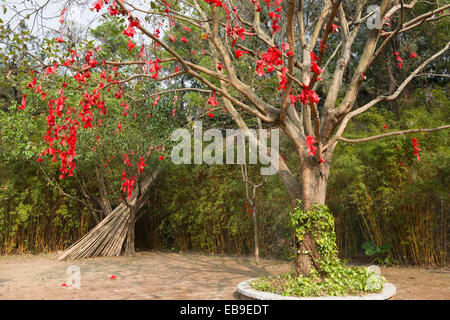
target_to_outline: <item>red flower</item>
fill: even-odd
[[[142,45],[141,50],[139,56],[139,57],[143,57],[145,54],[145,47],[146,46]]]
[[[287,68],[284,66],[283,65],[281,79],[279,83],[279,88],[278,86],[277,90],[281,90],[280,89],[284,91],[286,89],[287,79],[286,75],[287,71]]]
[[[209,104],[212,106],[217,106],[218,104],[218,103],[215,97],[215,91],[212,96],[210,96],[207,102]]]
[[[145,167],[146,165],[145,166],[145,161],[144,157],[140,157],[140,160],[138,165],[138,169],[139,173],[141,173]]]
[[[133,27],[138,27],[140,26],[140,22],[139,19],[135,18],[133,19],[135,20],[130,20],[130,26]]]
[[[213,4],[217,7],[222,7],[223,5],[221,1],[219,0],[203,0],[206,2],[212,5]]]
[[[155,99],[153,103],[153,106],[156,106],[158,103],[160,96],[158,95]]]
[[[331,33],[336,32],[334,31],[339,29],[339,27],[337,25],[333,24],[332,25]]]
[[[74,75],[75,81],[76,79],[79,84],[84,83],[85,83],[85,80],[83,75],[78,72],[77,72],[75,76]]]
[[[410,51],[410,58],[415,58],[419,56],[415,53]]]
[[[123,93],[123,92],[124,91],[121,90],[117,91],[114,95],[116,99],[120,99]]]
[[[320,99],[314,90],[310,89],[309,89],[307,85],[303,84],[303,89],[300,95],[297,96],[297,100],[298,98],[302,104],[307,105],[311,103],[318,103]]]
[[[124,164],[128,165],[130,168],[132,165],[129,158],[127,154],[124,154]]]
[[[119,12],[116,6],[112,7],[111,5],[110,7],[108,7],[109,12],[111,16],[113,16],[119,14]]]
[[[123,32],[123,34],[129,37],[133,38],[136,33],[136,31],[132,28],[131,23]]]
[[[99,63],[93,58],[88,61],[90,62],[88,62],[90,67],[93,68]]]
[[[96,10],[98,13],[99,11],[103,6],[104,4],[103,5],[103,0],[97,0],[97,1],[92,9],[92,10]]]
[[[412,152],[416,155],[418,163],[420,160],[419,155],[419,151],[421,151],[421,150],[418,146],[418,140],[415,138],[412,139],[412,140],[414,151]]]
[[[134,188],[135,178],[135,176],[134,176],[129,179],[123,179],[124,181],[122,184],[121,189],[124,193],[125,192],[127,191],[128,197],[128,199],[130,199],[132,195],[132,192]]]
[[[323,71],[316,62],[312,62],[311,66],[310,67],[311,72],[316,73],[318,75],[323,72]]]
[[[60,24],[63,24],[64,20],[64,16],[66,11],[67,11],[67,8],[65,8],[61,11],[60,15],[60,19],[59,20]]]
[[[112,279],[110,280],[116,279],[116,276],[115,275],[111,275],[108,279]]]
[[[240,48],[236,50],[235,49],[235,54],[237,58],[240,58],[242,55],[250,53],[247,51],[241,50]]]
[[[36,84],[37,81],[36,78],[33,78],[31,82],[27,85],[27,88],[34,88]]]
[[[63,38],[61,36],[59,37],[55,40],[59,43],[60,43],[64,42]]]
[[[313,144],[317,142],[318,141],[315,141],[314,137],[310,135],[308,135],[305,142],[309,152],[308,153],[309,157],[311,154],[315,156],[316,154],[317,146],[316,148]]]
[[[265,74],[264,66],[265,62],[264,60],[257,60],[256,63],[256,71],[255,69],[256,74],[260,77],[263,77]]]
[[[179,39],[183,42],[186,43],[187,41],[187,39],[183,36]]]
[[[25,110],[26,104],[26,102],[27,94],[24,94],[22,99],[21,104],[18,108],[18,109]]]
[[[394,51],[394,55],[396,56],[396,60],[398,61],[398,64],[397,64],[400,69],[402,67],[403,59],[400,57],[398,52],[396,51]]]
[[[135,47],[137,46],[131,41],[131,38],[128,42],[128,50],[131,50]]]
[[[290,101],[292,106],[294,106],[296,101],[297,101],[297,97],[291,94],[290,97]]]

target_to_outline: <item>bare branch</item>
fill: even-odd
[[[412,129],[393,132],[362,138],[356,139],[350,139],[342,137],[339,137],[338,140],[343,142],[350,143],[358,143],[370,141],[379,139],[391,136],[408,134],[412,133],[423,132],[431,132],[450,128],[450,125],[445,125],[440,127],[425,129]]]
[[[450,42],[448,42],[446,46],[425,61],[410,74],[402,83],[397,89],[394,93],[388,96],[379,96],[375,98],[363,106],[347,114],[342,121],[340,126],[335,135],[323,148],[326,149],[335,143],[341,136],[345,130],[349,120],[358,115],[366,111],[370,108],[382,101],[386,100],[389,101],[396,99],[398,96],[404,89],[411,80],[417,76],[422,69],[426,67],[429,63],[435,59],[440,56],[448,50],[450,46]]]

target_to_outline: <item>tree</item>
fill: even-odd
[[[134,229],[136,217],[147,198],[147,192],[160,171],[149,172],[148,168],[158,168],[160,155],[151,154],[150,147],[156,146],[167,136],[170,128],[165,118],[162,124],[156,119],[149,126],[146,110],[150,103],[145,99],[133,101],[131,107],[123,101],[119,104],[114,94],[105,92],[102,96],[104,105],[108,106],[109,117],[99,119],[97,125],[81,133],[76,144],[77,171],[72,171],[73,176],[72,183],[64,183],[64,178],[67,173],[67,159],[67,154],[59,154],[63,163],[58,173],[58,169],[52,162],[46,163],[42,160],[46,141],[41,135],[48,125],[47,138],[52,135],[66,135],[65,129],[77,130],[77,122],[73,121],[74,126],[68,126],[67,122],[57,123],[52,116],[46,117],[49,108],[53,108],[54,104],[77,105],[78,96],[64,91],[65,87],[78,86],[75,79],[67,78],[65,74],[55,73],[52,78],[52,82],[42,83],[34,70],[29,74],[24,70],[34,67],[32,58],[20,50],[4,50],[4,66],[8,67],[6,84],[10,86],[26,87],[38,95],[28,94],[26,109],[17,114],[16,109],[22,97],[15,104],[8,95],[9,110],[3,113],[0,109],[1,139],[6,142],[1,149],[0,155],[4,163],[12,168],[16,166],[32,166],[39,177],[44,179],[55,193],[79,203],[90,210],[97,224],[112,213],[124,215],[128,220],[128,232],[124,234],[122,239],[125,243],[123,252],[128,255],[134,255]],[[47,59],[57,55],[51,51],[60,52],[55,44],[62,43],[52,32],[40,41],[40,45],[22,38],[30,33],[26,28],[20,28],[21,33],[16,35],[6,44],[17,43],[12,49],[23,48],[17,45],[27,43],[23,46],[38,48],[33,55],[37,57],[43,55]],[[103,45],[113,48],[109,42],[125,41],[118,30],[109,30],[110,39],[104,39],[97,35],[106,27],[100,24],[99,29],[90,31]],[[120,186],[119,179],[125,169],[139,190],[133,193],[133,186]],[[92,41],[76,37],[75,41],[88,51],[93,50]],[[103,56],[111,58],[120,58],[130,54],[126,48],[124,53],[103,51]],[[143,96],[149,87],[140,88],[135,87],[134,93],[135,97]],[[111,254],[116,255],[121,253],[122,243],[119,243]],[[121,191],[131,193],[133,197],[121,197]],[[161,108],[173,106],[162,102]],[[63,110],[62,106],[57,112],[61,118]],[[60,98],[45,101],[47,96]],[[80,248],[84,242],[77,242],[76,248]],[[56,155],[62,150],[58,150],[52,160],[56,163]],[[85,252],[77,251],[81,257]],[[73,255],[74,251],[72,247],[69,252]],[[121,126],[119,131],[117,117]],[[40,153],[39,157],[36,162],[36,155]],[[132,163],[137,164],[131,169]],[[17,63],[21,58],[23,63]],[[115,132],[112,138],[110,132]],[[163,125],[166,129],[160,130]],[[12,71],[14,65],[18,66]],[[61,89],[61,83],[65,84]]]
[[[133,75],[98,87],[90,97],[90,106],[99,102],[92,98],[106,88],[117,87],[117,93],[122,93],[120,86],[138,79],[149,79],[170,83],[171,79],[190,76],[181,91],[199,91],[207,88],[213,91],[213,100],[207,99],[212,106],[216,96],[220,98],[227,111],[239,128],[249,133],[248,115],[259,118],[266,127],[278,128],[294,143],[297,159],[298,179],[282,160],[278,173],[284,184],[292,205],[300,199],[304,210],[310,210],[314,204],[324,204],[330,165],[338,142],[357,143],[375,140],[390,136],[447,129],[449,125],[425,129],[410,129],[357,139],[350,139],[343,136],[348,123],[354,118],[376,105],[395,100],[415,78],[428,73],[423,71],[436,59],[446,54],[450,43],[425,58],[411,51],[408,58],[401,56],[398,49],[390,53],[395,68],[401,69],[405,63],[414,65],[413,71],[403,75],[398,86],[390,88],[390,92],[373,96],[360,106],[358,97],[365,80],[371,77],[371,68],[377,59],[394,41],[403,47],[402,38],[420,25],[447,18],[450,4],[428,3],[420,5],[425,7],[425,13],[415,16],[416,0],[402,1],[383,0],[378,8],[365,1],[344,2],[339,0],[322,1],[294,0],[255,1],[207,0],[174,1],[158,0],[150,3],[150,9],[140,8],[127,1],[90,1],[93,11],[108,13],[117,24],[126,23],[123,33],[128,39],[129,50],[140,50],[138,57],[127,61],[107,61],[103,64],[96,64],[93,53],[87,55],[83,67],[69,61],[66,67],[73,70],[80,85],[89,80],[89,70],[111,66],[147,66],[136,70]],[[320,259],[316,239],[307,231],[302,241],[296,241],[295,267],[298,273],[309,274],[312,267],[321,272]],[[138,32],[148,41],[136,46],[133,39]],[[411,146],[419,161],[419,145],[416,139]],[[153,52],[151,57],[145,55],[150,48]],[[196,54],[197,47],[202,53]]]
[[[259,184],[255,184],[255,183],[249,180],[248,173],[248,169],[246,164],[244,163],[241,167],[242,174],[243,180],[245,184],[246,196],[246,201],[249,205],[248,211],[251,212],[252,216],[254,239],[254,250],[255,260],[258,264],[260,260],[259,252],[258,237],[257,215],[256,208],[256,201],[257,189],[262,186],[267,182],[267,175],[265,181]],[[252,187],[252,191],[249,193],[249,183]]]

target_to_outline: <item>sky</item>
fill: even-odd
[[[69,27],[74,23],[86,33],[88,27],[95,27],[98,23],[101,14],[90,10],[92,1],[78,0],[0,0],[0,18],[5,23],[9,23],[13,30],[22,20],[26,22],[32,34],[39,37],[50,31],[63,31],[63,29]],[[64,15],[64,21],[62,25],[60,22],[61,13],[65,7],[67,9]],[[29,20],[24,20],[27,14],[31,14]],[[40,9],[36,12],[39,7]]]
[[[81,34],[77,34],[78,38],[85,39],[90,38],[88,32],[89,28],[94,28],[100,24],[102,15],[109,13],[105,8],[99,12],[90,10],[95,2],[94,0],[0,0],[0,19],[2,19],[4,24],[9,23],[13,33],[17,26],[21,21],[25,21],[32,35],[39,38],[43,37],[51,31],[55,37],[55,32],[63,36],[74,32],[67,32],[73,30],[76,25],[77,33],[81,31]],[[150,8],[150,0],[133,0],[132,4],[140,8]],[[135,39],[138,43],[146,43],[148,39],[139,34]],[[142,20],[140,21],[145,21],[142,13],[134,11],[134,14]],[[67,8],[64,14],[64,22],[60,24],[61,14],[64,8]],[[149,23],[145,26],[150,30],[154,30],[154,23]],[[30,18],[25,20],[26,14],[30,14]],[[37,13],[35,9],[39,9]]]

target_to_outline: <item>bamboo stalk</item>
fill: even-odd
[[[159,167],[153,174],[145,179],[141,186],[142,194],[139,194],[139,190],[134,190],[128,204],[121,204],[117,207],[96,226],[84,236],[55,258],[57,260],[82,259],[97,256],[118,256],[122,253],[122,249],[127,238],[131,235],[130,224],[132,210],[136,210],[136,212],[142,207],[145,200],[145,194],[156,179],[157,175],[162,171]],[[129,245],[133,245],[131,240]]]

